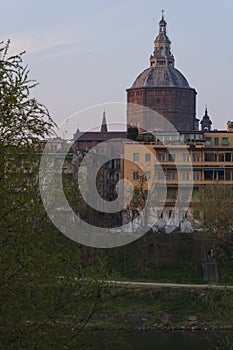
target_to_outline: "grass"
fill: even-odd
[[[202,276],[202,271],[198,270],[197,272],[193,271],[190,272],[188,268],[184,266],[178,267],[163,267],[157,271],[148,271],[143,274],[139,272],[134,274],[123,274],[120,272],[115,272],[115,271],[110,274],[110,279],[117,280],[127,281],[150,282],[171,283],[194,284],[203,284],[204,282]]]

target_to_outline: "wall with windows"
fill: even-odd
[[[179,141],[176,134],[161,133],[154,143],[133,143],[125,144],[125,158],[130,159],[124,162],[124,172],[123,177],[130,181],[135,190],[136,196],[143,173],[144,190],[149,197],[152,186],[166,185],[166,200],[164,208],[159,208],[157,203],[153,215],[158,219],[160,223],[179,221],[181,216],[185,218],[187,214],[182,212],[182,208],[174,211],[174,206],[177,201],[188,201],[190,197],[190,193],[183,191],[178,197],[178,184],[184,186],[193,183],[192,199],[196,198],[200,187],[206,184],[217,183],[233,184],[233,132],[221,131],[212,131],[208,132],[184,133],[180,135],[185,145],[179,145]]]

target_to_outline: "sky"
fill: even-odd
[[[33,93],[36,98],[48,108],[53,119],[59,124],[68,119],[73,121],[69,125],[69,138],[77,126],[83,131],[101,123],[103,109],[106,109],[107,121],[124,123],[126,119],[124,111],[112,119],[111,110],[106,106],[111,102],[126,102],[126,89],[130,87],[140,72],[149,67],[149,58],[153,51],[153,42],[158,32],[158,23],[161,17],[161,10],[165,9],[165,17],[167,24],[167,33],[172,43],[171,48],[176,60],[176,68],[180,70],[197,92],[197,117],[202,118],[206,104],[213,123],[213,128],[224,129],[227,121],[233,119],[233,44],[233,0],[198,0],[194,1],[180,0],[104,0],[87,1],[71,0],[9,0],[0,2],[1,24],[0,41],[11,40],[11,52],[16,53],[26,50],[23,63],[28,64],[31,78],[39,82]],[[87,113],[77,113],[81,110],[100,104],[106,104],[97,108],[89,117]]]

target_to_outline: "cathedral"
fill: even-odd
[[[196,118],[196,90],[189,85],[189,83],[182,73],[175,67],[175,58],[171,51],[171,43],[167,35],[167,25],[162,12],[162,17],[159,23],[159,32],[154,41],[154,50],[149,61],[149,67],[139,74],[131,87],[127,89],[127,122],[128,128],[131,126],[138,129],[139,132],[148,131],[169,131],[174,128],[179,132],[199,132],[199,119]],[[127,138],[127,133],[123,131],[115,132],[111,132],[107,130],[106,114],[104,112],[104,116],[100,132],[80,132],[78,129],[74,135],[76,146],[80,149],[90,149],[95,146],[100,142],[116,138]],[[201,131],[211,131],[212,123],[206,108],[205,114],[200,123]]]
[[[127,124],[133,126],[137,126],[140,131],[157,129],[167,131],[166,119],[175,127],[177,131],[194,131],[199,129],[199,121],[196,117],[196,90],[190,86],[187,80],[181,72],[175,68],[175,60],[170,47],[171,43],[167,35],[167,24],[162,13],[162,17],[159,23],[159,32],[154,42],[154,51],[150,58],[150,66],[141,73],[138,76],[131,87],[127,91],[127,100],[128,104],[127,117]],[[165,120],[165,125],[158,125],[158,120],[156,117],[156,112],[163,116]],[[155,111],[148,118],[148,113],[149,109]],[[136,104],[148,108],[135,108]]]
[[[99,193],[103,193],[102,197],[111,200],[116,198],[116,187],[119,179],[126,179],[131,183],[134,190],[134,199],[140,200],[140,192],[144,199],[148,197],[154,185],[163,189],[165,180],[167,191],[161,210],[160,202],[153,207],[152,221],[149,225],[154,225],[154,219],[158,220],[158,227],[176,228],[181,222],[186,222],[190,201],[197,197],[200,188],[209,184],[221,184],[233,186],[233,122],[228,120],[226,130],[212,130],[212,123],[207,107],[200,123],[196,116],[196,90],[190,86],[187,80],[181,72],[175,68],[175,60],[170,47],[171,43],[167,35],[167,24],[163,15],[159,23],[159,32],[154,42],[154,51],[150,58],[150,65],[136,79],[131,87],[127,91],[127,119],[128,131],[109,131],[107,127],[106,115],[104,112],[101,130],[81,133],[78,129],[73,138],[77,150],[87,151],[99,144],[101,155],[106,155],[109,149],[117,151],[112,156],[112,160],[105,163],[104,172],[104,177],[99,176],[96,181],[99,182]],[[112,148],[104,147],[103,141],[112,140],[117,143]],[[142,168],[144,172],[144,184],[141,183],[141,172]],[[120,139],[128,139],[136,141],[127,141],[121,144]],[[118,224],[121,220],[120,216],[115,218]],[[180,140],[184,143],[186,147],[180,146]],[[159,162],[159,167],[154,166]],[[174,128],[180,133],[174,132]],[[144,147],[140,147],[142,143]]]

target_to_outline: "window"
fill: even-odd
[[[183,171],[182,174],[182,180],[184,181],[188,181],[189,179],[189,171]]]
[[[218,155],[218,161],[220,162],[224,162],[225,156],[224,152],[220,152]]]
[[[203,139],[203,135],[201,134],[195,134],[195,139],[196,141],[201,140]]]
[[[205,170],[204,173],[204,180],[209,180],[207,181],[213,180],[213,170]]]
[[[139,195],[139,190],[136,188],[134,188],[133,196],[135,197]]]
[[[226,162],[231,162],[231,153],[227,153],[226,152],[225,157]]]
[[[135,162],[139,162],[139,153],[133,153],[133,161]]]
[[[214,144],[215,146],[219,146],[219,137],[215,137],[214,140]]]
[[[176,155],[174,154],[170,154],[169,152],[168,157],[168,161],[170,162],[174,162],[176,157]]]
[[[190,157],[189,154],[182,154],[182,158],[183,162],[187,162],[190,161]]]
[[[169,180],[176,180],[176,172],[175,171],[172,171],[168,172],[166,177],[168,181]]]
[[[151,160],[151,154],[150,153],[146,153],[145,156],[145,162],[150,162]]]
[[[218,180],[224,180],[224,170],[218,170]]]
[[[164,162],[165,160],[165,153],[158,153],[157,156],[157,160],[160,162]]]
[[[135,171],[134,173],[133,171],[133,180],[136,180],[134,181],[139,180],[139,172]]]
[[[200,154],[198,153],[194,153],[193,156],[193,162],[199,162],[200,160]]]
[[[222,145],[229,145],[229,142],[228,137],[223,137],[222,140]]]
[[[151,175],[150,171],[145,171],[145,176],[147,181],[149,181],[151,176]]]
[[[215,156],[213,152],[206,152],[205,155],[205,159],[204,157],[205,161],[210,161],[214,162],[215,160]]]
[[[160,47],[159,51],[159,55],[162,56],[163,56],[164,48],[162,47]],[[164,27],[160,28],[163,30],[161,31],[164,31]]]
[[[199,181],[200,179],[200,172],[194,171],[193,174],[193,180],[195,181]]]
[[[211,137],[206,137],[206,141],[205,144],[206,146],[210,146],[211,144]]]

